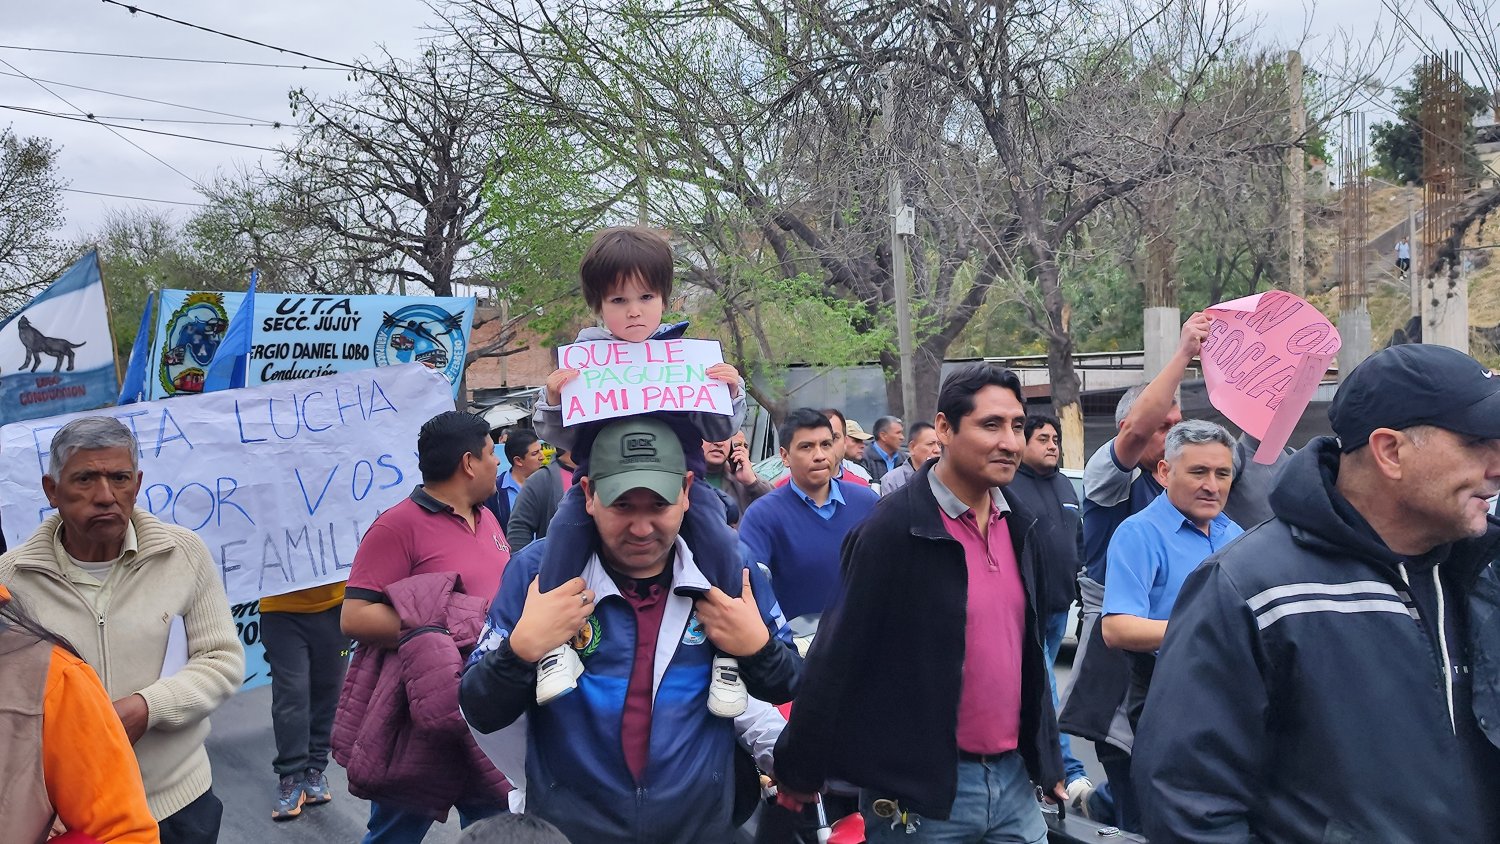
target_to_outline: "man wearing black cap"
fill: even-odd
[[[1491,565],[1500,542],[1500,525],[1488,517],[1488,502],[1500,489],[1500,378],[1458,351],[1431,345],[1403,345],[1378,352],[1347,376],[1329,412],[1336,438],[1316,439],[1290,460],[1270,498],[1274,517],[1209,559],[1186,580],[1172,616],[1135,746],[1134,771],[1147,808],[1145,828],[1152,844],[1232,842],[1493,842],[1500,831],[1500,805],[1492,795],[1500,765],[1500,581]]]
[[[525,795],[511,804],[554,823],[573,841],[687,842],[726,841],[732,837],[736,784],[758,787],[753,778],[735,778],[736,743],[752,751],[761,767],[771,771],[770,752],[785,721],[770,704],[789,701],[800,665],[769,584],[757,566],[745,566],[743,596],[734,599],[708,584],[679,533],[693,482],[677,435],[661,420],[639,415],[613,423],[601,430],[590,451],[590,475],[582,481],[586,510],[597,528],[598,544],[582,575],[543,594],[535,582],[549,539],[537,540],[510,561],[461,685],[460,702],[469,725],[484,735],[510,728],[524,732],[524,742],[481,741],[495,763]],[[535,700],[536,663],[545,653],[570,643],[586,668],[575,691],[540,707]],[[747,709],[733,720],[713,716],[705,704],[717,649],[736,658],[751,698]],[[527,748],[523,766],[500,755],[518,744]],[[688,586],[707,596],[696,600],[676,593],[675,586]]]

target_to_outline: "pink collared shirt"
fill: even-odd
[[[1025,593],[1005,513],[992,501],[986,535],[981,538],[973,510],[962,505],[949,493],[940,509],[946,530],[963,545],[968,573],[964,660],[958,714],[957,743],[960,750],[988,756],[1017,749],[1020,725],[1022,657],[1025,634]],[[956,517],[949,512],[963,507]]]

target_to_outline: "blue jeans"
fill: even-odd
[[[1060,704],[1057,688],[1054,666],[1058,656],[1061,643],[1066,631],[1068,611],[1050,615],[1046,622],[1044,646],[1049,681],[1055,711]],[[1060,748],[1065,770],[1064,783],[1070,783],[1079,778],[1087,776],[1086,769],[1083,763],[1072,755],[1070,737],[1067,733],[1060,733]]]
[[[875,816],[872,803],[883,795],[861,790],[860,810],[865,822],[866,842],[897,842],[905,844],[1045,844],[1047,831],[1033,786],[1019,753],[1012,752],[985,762],[959,760],[956,796],[947,821],[914,816],[917,825],[911,835],[899,823],[893,830],[890,819]]]
[[[367,826],[367,833],[361,844],[419,844],[424,838],[434,821],[423,813],[408,811],[390,804],[372,801],[370,805],[370,816]],[[466,828],[477,821],[506,811],[503,807],[483,806],[458,806],[457,810],[462,828]]]

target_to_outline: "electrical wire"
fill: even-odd
[[[116,0],[101,0],[101,2],[122,8],[133,14],[143,14],[157,19],[222,37],[287,54],[351,70],[385,76],[399,76],[388,72],[323,57],[275,45],[215,29],[210,27],[175,18]]]
[[[176,205],[200,207],[208,207],[207,203],[163,199],[96,191],[73,188],[60,188],[64,192],[83,194],[95,196]]]
[[[299,65],[178,57],[143,55],[33,47],[0,44],[0,49],[72,55],[79,55],[157,61],[282,69],[337,71],[346,71],[345,67],[313,65]]]
[[[90,113],[86,115],[89,119],[98,121],[112,120],[130,122],[239,127],[258,128],[283,128],[287,125],[280,122],[267,123],[257,122],[196,120],[109,115]],[[49,115],[57,114],[43,109],[34,109],[38,114]],[[10,106],[9,108],[20,109],[29,107]]]
[[[276,122],[255,117],[203,108],[94,88],[51,80],[39,79],[20,72],[9,73],[0,70],[0,76],[9,76],[28,79],[39,84],[44,83],[55,86],[145,102],[199,112],[263,123],[271,123]],[[14,68],[10,63],[0,60],[0,62]]]
[[[78,116],[25,107],[0,104],[0,109],[60,119],[94,124],[112,129],[123,129],[157,135],[210,143],[233,147],[278,153],[282,151],[276,148],[241,143],[132,126],[105,123],[91,115]]]
[[[140,151],[199,188],[203,190],[203,185],[193,178],[153,153],[123,135],[107,124],[99,124],[128,144]],[[0,58],[0,62],[16,73],[26,78],[51,95],[82,115],[87,113],[61,95],[49,88],[40,81],[26,74],[7,60]]]

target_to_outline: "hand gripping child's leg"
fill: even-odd
[[[586,510],[581,489],[576,484],[564,492],[556,513],[548,526],[544,560],[538,574],[539,591],[547,592],[582,574],[593,551],[592,538],[596,530]],[[584,672],[583,664],[569,643],[564,643],[546,654],[538,661],[536,698],[539,705],[545,705],[577,688],[577,678]]]

